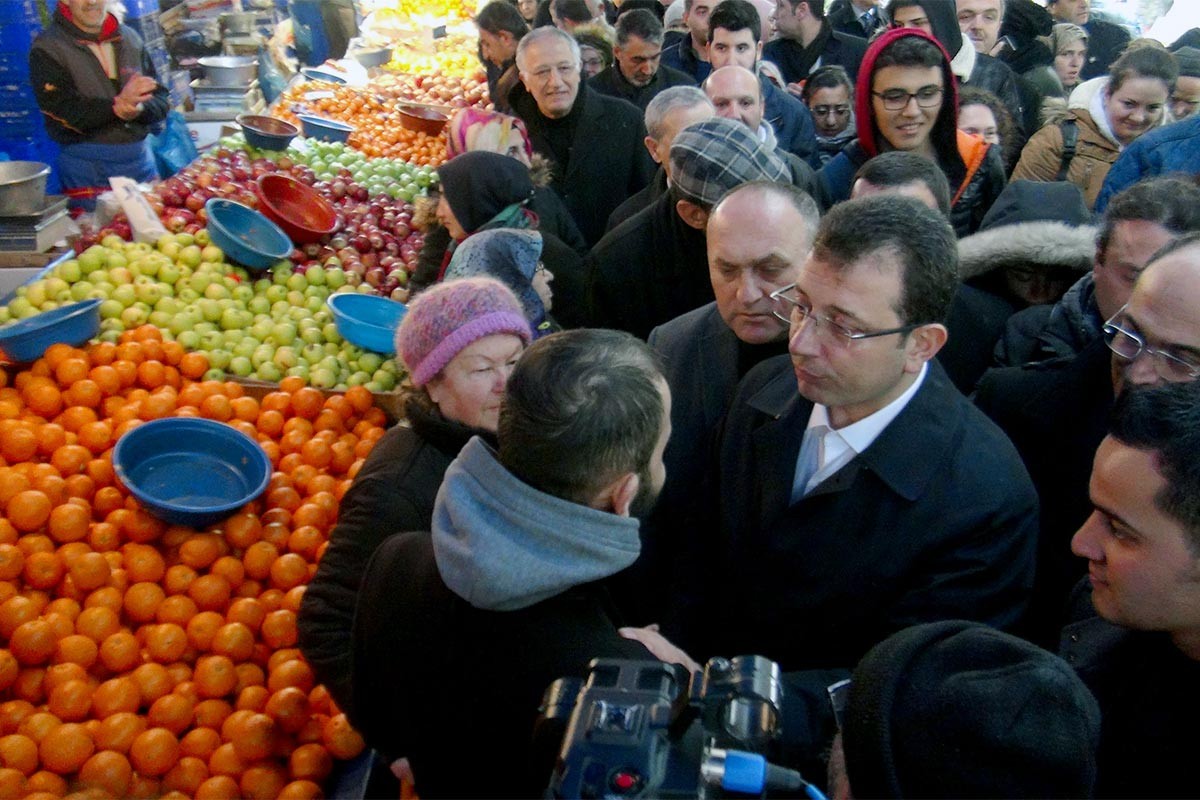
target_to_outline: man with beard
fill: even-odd
[[[675,86],[694,86],[694,82],[687,74],[660,64],[663,39],[663,27],[653,13],[644,9],[635,9],[619,17],[616,27],[616,41],[614,45],[614,63],[589,80],[589,85],[601,93],[629,101],[644,111],[652,99],[665,89]]]
[[[397,532],[377,550],[363,579],[355,625],[355,694],[368,700],[356,704],[352,720],[371,746],[389,758],[408,757],[421,797],[533,797],[545,790],[551,765],[535,763],[529,740],[544,690],[557,677],[584,674],[592,657],[648,658],[645,648],[618,635],[616,612],[603,581],[631,564],[640,552],[637,515],[651,507],[664,481],[663,455],[670,432],[670,392],[651,350],[630,335],[607,330],[578,330],[544,336],[523,354],[508,381],[499,420],[498,452],[472,438],[448,469],[435,506],[431,532]]]

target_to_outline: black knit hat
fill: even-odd
[[[1200,49],[1185,46],[1174,51],[1174,55],[1178,64],[1180,76],[1195,77],[1200,77]]]
[[[1100,713],[1096,701],[1069,665],[1057,656],[1015,637],[974,622],[947,621],[911,627],[894,635],[872,649],[859,664],[852,678],[842,730],[847,775],[853,795],[864,798],[1090,797],[1095,779]]]

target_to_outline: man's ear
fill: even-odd
[[[691,227],[697,230],[705,230],[709,212],[703,209],[699,206],[687,200],[682,199],[677,201],[676,208],[677,212],[682,220]]]
[[[657,153],[657,141],[649,135],[644,137],[643,142],[653,161],[658,164],[662,164]]]
[[[598,492],[588,504],[591,508],[616,514],[628,518],[631,506],[638,493],[640,486],[640,477],[634,472],[628,472],[619,476]]]
[[[526,91],[532,94],[533,90],[532,88],[530,79],[528,77],[522,70],[518,69],[518,76],[524,87]]]
[[[910,334],[907,349],[907,367],[910,372],[917,372],[925,362],[931,361],[945,344],[948,337],[948,329],[940,323],[934,323],[920,326]]]

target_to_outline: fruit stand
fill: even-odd
[[[399,409],[397,387],[404,375],[393,356],[350,343],[329,305],[330,298],[349,293],[401,299],[423,235],[413,226],[414,207],[436,178],[433,169],[445,159],[445,136],[401,127],[400,107],[437,108],[487,104],[486,88],[471,41],[458,35],[433,48],[395,46],[392,64],[360,88],[312,82],[290,88],[266,113],[301,127],[307,114],[352,125],[348,142],[296,136],[281,151],[255,148],[241,134],[225,137],[179,174],[152,187],[144,200],[162,231],[147,238],[144,223],[119,213],[0,302],[0,388],[0,662],[0,797],[54,796],[85,789],[101,797],[319,797],[329,791],[342,762],[359,757],[365,746],[297,650],[296,613],[336,520],[340,499]],[[164,521],[141,502],[113,453],[125,433],[170,417],[220,422],[256,442],[271,465],[264,492],[215,523],[197,526]],[[227,200],[276,216],[291,238],[288,252],[263,268],[248,268],[223,246],[208,212]],[[4,333],[35,322],[43,312],[71,313],[77,303],[98,317],[96,335],[84,342],[51,344],[35,358],[13,358]],[[285,205],[314,195],[329,209],[328,226]],[[414,10],[393,1],[375,13],[401,21]],[[434,12],[460,24],[470,12],[443,4]],[[428,14],[432,4],[408,4]]]

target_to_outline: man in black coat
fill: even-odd
[[[889,22],[888,15],[878,0],[834,0],[829,6],[828,17],[834,30],[850,36],[860,37],[868,40],[881,31],[887,29]]]
[[[1059,651],[1096,697],[1103,716],[1094,797],[1184,797],[1194,794],[1195,721],[1200,711],[1200,694],[1194,690],[1200,678],[1200,521],[1195,500],[1200,494],[1200,476],[1195,455],[1200,447],[1200,387],[1194,382],[1128,392],[1118,403],[1109,433],[1098,449],[1090,486],[1094,512],[1071,540],[1071,550],[1087,562],[1088,578],[1072,598],[1073,622],[1062,630]]]
[[[621,15],[616,26],[616,41],[613,48],[614,63],[590,79],[589,86],[600,93],[626,100],[644,111],[652,99],[665,89],[675,86],[693,86],[696,82],[687,74],[661,64],[663,26],[653,13],[644,9],[635,9]]]
[[[838,65],[844,67],[853,82],[857,79],[858,67],[866,53],[867,43],[865,37],[849,35],[834,29],[826,15],[824,0],[778,0],[774,16],[778,37],[764,45],[763,57],[777,65],[788,84],[801,84],[812,71],[821,66]]]
[[[620,203],[647,185],[653,176],[654,166],[642,143],[646,133],[639,110],[628,102],[600,94],[580,84],[581,59],[578,45],[572,37],[554,28],[539,28],[524,37],[518,46],[517,62],[523,87],[514,87],[510,97],[515,112],[525,121],[533,148],[555,164],[551,186],[559,193],[588,245],[594,245],[602,236],[608,216]]]
[[[1153,385],[1168,380],[1192,380],[1200,375],[1200,234],[1189,235],[1166,247],[1144,268],[1127,302],[1108,324],[1103,339],[1096,340],[1076,356],[1020,367],[989,370],[980,381],[975,404],[1006,432],[1019,451],[1039,493],[1041,509],[1038,574],[1030,610],[1029,634],[1047,643],[1061,625],[1068,592],[1082,574],[1082,564],[1070,556],[1067,541],[1090,512],[1087,489],[1092,457],[1105,433],[1105,422],[1114,399],[1125,385]],[[1150,354],[1137,344],[1138,340],[1170,355]]]
[[[1036,532],[1036,496],[1017,454],[1000,430],[969,404],[932,360],[945,339],[944,317],[957,281],[955,239],[947,221],[915,200],[880,195],[837,205],[823,219],[812,251],[791,291],[776,294],[791,308],[789,355],[761,362],[740,385],[721,434],[716,490],[705,493],[706,506],[708,558],[692,589],[701,609],[680,632],[693,655],[752,652],[777,660],[790,675],[784,729],[803,757],[815,758],[827,745],[833,730],[824,691],[834,672],[843,675],[879,640],[913,623],[964,617],[1007,628],[1020,618],[1032,580]]]
[[[672,181],[669,190],[653,204],[607,234],[585,258],[583,268],[589,279],[590,325],[624,330],[644,339],[658,325],[712,301],[704,231],[710,210],[725,192],[745,182],[759,180],[792,183],[793,173],[776,151],[765,147],[742,123],[717,117],[685,128],[674,140],[670,153]]]
[[[639,553],[637,513],[651,504],[665,477],[662,457],[670,431],[670,394],[649,348],[623,333],[590,330],[565,332],[541,338],[525,352],[509,379],[499,423],[498,453],[478,438],[471,439],[448,469],[434,509],[432,532],[396,533],[377,549],[363,578],[354,626],[355,698],[351,719],[370,745],[387,758],[408,757],[421,797],[535,797],[545,790],[554,760],[541,761],[530,743],[539,704],[547,686],[561,676],[582,676],[593,657],[648,659],[647,650],[619,634],[617,612],[602,581],[632,563]]]
[[[682,560],[681,553],[694,551],[695,540],[680,522],[688,516],[707,476],[717,430],[727,411],[739,381],[749,370],[765,359],[786,352],[788,326],[772,312],[781,310],[769,294],[792,283],[810,249],[820,215],[814,200],[793,186],[755,181],[732,190],[713,208],[706,230],[708,275],[716,300],[654,328],[648,342],[661,356],[668,384],[672,389],[672,438],[666,451],[667,480],[656,507],[643,526],[643,554],[638,564],[639,582],[651,587],[650,598],[664,604],[670,596],[661,587]],[[648,609],[645,622],[656,622],[667,609],[661,606]]]

